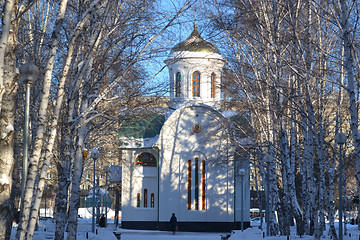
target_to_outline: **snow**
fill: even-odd
[[[230,233],[210,233],[178,232],[174,235],[170,232],[165,231],[135,230],[116,228],[112,220],[108,219],[108,228],[102,228],[96,227],[97,231],[97,234],[91,232],[91,228],[92,218],[78,218],[79,223],[77,236],[77,240],[118,240],[114,233],[119,235],[121,240],[221,240],[222,236],[228,235]],[[255,240],[259,239],[270,240],[286,240],[287,236],[276,236],[263,238],[263,231],[258,226],[259,222],[251,222],[252,226],[244,231],[238,230],[233,232],[228,240]],[[46,220],[40,220],[39,229],[34,234],[34,240],[41,240],[54,239],[55,224],[51,218]],[[343,240],[355,240],[360,239],[360,231],[357,230],[357,226],[347,224],[348,232],[351,236],[344,236]],[[295,227],[292,226],[290,239],[295,240],[293,239],[311,240],[315,238],[311,236],[304,236],[301,238],[295,234]],[[11,240],[15,240],[16,228],[17,226],[14,222],[12,233]],[[324,231],[324,236],[320,239],[330,239],[330,237],[326,235],[328,231]],[[339,225],[336,222],[336,227]]]
[[[128,144],[129,145],[123,145],[122,148],[136,149],[139,148],[150,148],[154,146],[154,145],[157,141],[159,137],[159,134],[155,136],[150,138],[139,138],[129,137],[119,138],[119,140],[124,142]]]
[[[255,239],[276,240],[286,240],[288,236],[275,236],[262,238],[265,232],[261,231],[262,230],[257,227],[252,227],[254,228],[249,228],[243,231],[235,231],[229,239],[230,240],[238,240],[243,239],[250,240]],[[343,240],[355,240],[359,239],[360,233],[357,229],[357,226],[352,225],[348,225],[348,231],[351,235],[351,237],[348,236],[344,236]],[[294,226],[291,230],[291,234],[288,238],[292,240],[295,239],[309,240],[313,240],[315,238],[312,236],[303,236],[301,237],[296,235],[296,231]],[[323,235],[320,239],[330,239],[330,236],[327,235],[328,231],[324,231]]]
[[[239,114],[239,111],[230,110],[226,110],[221,113],[227,118],[230,119],[230,117],[234,116]]]
[[[6,127],[4,131],[3,131],[1,136],[3,140],[4,139],[8,136],[9,133],[14,131],[14,127],[10,122]]]
[[[9,179],[7,175],[3,173],[3,174],[0,175],[0,185],[10,184],[9,183]]]

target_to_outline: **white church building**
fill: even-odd
[[[165,62],[169,70],[170,76],[170,96],[169,107],[163,111],[156,111],[144,121],[135,122],[131,120],[119,130],[120,147],[122,151],[122,220],[121,224],[122,228],[135,229],[149,229],[168,230],[170,216],[174,213],[177,218],[179,231],[230,231],[234,229],[241,229],[241,221],[246,229],[250,224],[249,158],[244,154],[239,154],[239,141],[230,118],[221,112],[221,75],[223,66],[225,62],[216,46],[201,37],[195,26],[190,36],[184,41],[177,44],[173,49]],[[138,131],[130,130],[126,127],[142,128]]]

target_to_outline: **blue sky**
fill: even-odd
[[[152,76],[162,69],[165,65],[164,61],[169,53],[170,53],[170,49],[178,43],[186,39],[191,33],[193,29],[194,23],[194,6],[191,6],[187,11],[182,14],[179,18],[175,20],[174,25],[168,28],[158,40],[157,43],[161,43],[165,51],[158,56],[149,61],[146,68],[149,72],[149,75]],[[187,0],[159,0],[159,8],[163,15],[165,19],[169,19],[175,15],[178,10],[180,10],[186,1]],[[169,75],[168,69],[166,68],[149,82],[149,84],[163,83],[168,85]],[[201,16],[198,12],[197,17],[197,21],[201,23]]]

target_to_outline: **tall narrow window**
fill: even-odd
[[[212,73],[211,76],[211,98],[215,98],[215,73]]]
[[[147,189],[144,189],[144,208],[147,208]]]
[[[202,162],[202,210],[205,210],[206,208],[206,163],[204,159]]]
[[[193,73],[193,97],[200,97],[200,73],[196,71],[196,72]]]
[[[151,208],[154,208],[154,193],[151,193]]]
[[[141,198],[140,197],[140,193],[137,193],[137,205],[135,206],[140,207],[140,202]]]
[[[195,210],[199,210],[199,160],[196,156],[195,161]]]
[[[191,210],[191,160],[188,160],[188,210]]]
[[[175,97],[181,97],[181,74],[179,71],[176,75],[175,88]]]

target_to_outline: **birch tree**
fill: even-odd
[[[129,2],[104,2],[100,1],[86,2],[79,1],[77,8],[71,12],[67,9],[68,1],[62,0],[59,5],[40,3],[41,7],[46,5],[48,14],[54,9],[58,10],[57,18],[53,23],[45,24],[39,30],[30,23],[31,31],[45,35],[52,31],[50,49],[43,47],[44,38],[37,39],[30,30],[29,35],[31,46],[27,46],[34,58],[40,59],[45,56],[47,62],[44,73],[44,79],[41,85],[43,89],[36,122],[32,122],[36,129],[30,164],[30,173],[27,180],[26,195],[18,233],[19,239],[32,239],[45,181],[45,177],[55,144],[58,124],[63,124],[64,134],[60,145],[63,159],[59,164],[60,176],[64,177],[58,182],[65,185],[58,188],[62,190],[59,196],[57,216],[57,239],[63,239],[64,233],[70,178],[73,178],[70,198],[73,199],[69,209],[70,222],[74,224],[75,228],[70,229],[69,239],[76,235],[76,221],[78,201],[78,192],[81,176],[80,151],[85,144],[86,128],[86,120],[97,104],[105,98],[109,93],[113,93],[116,88],[123,79],[132,74],[132,70],[144,54],[146,49],[174,20],[185,8],[180,11],[169,19],[162,22],[155,14],[152,19],[149,14],[154,2],[143,1]],[[89,109],[85,103],[89,101],[81,96],[85,96],[92,91],[96,94],[104,78],[111,76],[112,80],[107,82],[101,97],[99,97]],[[49,99],[52,87],[57,86],[57,94],[54,110],[49,105]],[[93,40],[89,45],[80,44],[88,41],[79,42],[79,36],[85,37],[84,26]],[[119,75],[114,79],[114,65],[118,62],[123,62]],[[102,69],[93,67],[93,59],[101,59],[106,61],[97,65],[105,67]],[[116,40],[111,38],[114,31],[119,35],[122,30],[130,35],[121,35]],[[79,131],[79,137],[77,141],[71,138],[71,131]],[[64,40],[69,36],[65,45],[61,46],[61,52],[58,51],[60,39]],[[77,20],[73,22],[64,22],[66,14],[70,16],[77,16],[77,19],[72,17],[66,18]],[[62,107],[65,92],[69,93],[65,108]],[[63,64],[54,67],[55,59],[63,59]],[[103,16],[93,12],[106,4],[106,8],[101,9]],[[49,140],[45,134],[47,127],[51,127]],[[50,111],[53,113],[51,123],[47,126]],[[53,76],[58,76],[59,82],[53,83]],[[82,69],[76,73],[74,63]],[[104,58],[105,55],[114,56],[113,60]],[[125,90],[113,99],[120,99]],[[78,112],[76,104],[83,106]],[[99,113],[91,117],[92,119],[102,115]],[[149,36],[155,33],[155,37],[149,40]],[[98,18],[89,21],[90,16]],[[117,10],[119,15],[111,15]],[[89,28],[90,24],[94,23],[93,28]],[[41,161],[41,156],[45,156],[44,161]],[[62,31],[66,27],[66,31],[67,35]],[[140,51],[136,51],[137,43]],[[110,21],[113,25],[108,28]],[[64,117],[59,121],[62,113]],[[40,176],[38,170],[41,166]],[[94,70],[100,70],[97,74]],[[45,148],[44,142],[48,143]],[[71,7],[76,7],[73,3]],[[49,19],[47,15],[44,19]],[[84,51],[89,51],[89,55]]]
[[[115,2],[107,3],[107,8],[101,8],[102,17],[97,13],[89,14],[100,1],[95,1],[89,6],[79,4],[78,13],[85,9],[83,16],[79,16],[79,21],[75,27],[67,48],[67,55],[60,79],[56,109],[52,124],[56,125],[58,116],[61,106],[63,91],[61,86],[68,80],[67,103],[63,111],[64,116],[61,122],[63,132],[60,147],[62,161],[58,163],[59,188],[56,207],[56,239],[63,239],[67,213],[67,202],[70,197],[69,219],[71,226],[68,230],[68,238],[72,240],[76,233],[77,209],[79,201],[78,190],[80,185],[82,162],[81,151],[85,144],[86,124],[101,115],[101,113],[94,114],[87,120],[89,114],[93,114],[97,104],[109,95],[115,93],[114,101],[126,95],[129,89],[125,88],[119,92],[114,90],[126,82],[126,78],[132,74],[134,67],[143,56],[147,47],[166,29],[183,10],[185,6],[166,23],[165,27],[158,29],[154,28],[159,22],[159,18],[150,17],[149,10],[151,6],[148,1],[139,1],[135,3]],[[45,159],[41,173],[39,183],[32,182],[38,186],[35,203],[32,207],[32,213],[27,236],[30,240],[32,235],[42,192],[44,175],[46,172],[48,159]],[[85,104],[88,100],[83,97],[92,92],[96,95],[100,94],[88,109]],[[82,37],[88,36],[95,40],[85,45],[77,38],[81,32]],[[116,72],[120,74],[114,78],[114,66],[118,63],[122,62],[120,71]],[[155,37],[148,40],[147,36],[157,31],[161,31],[156,33]],[[95,69],[92,63],[95,59],[99,59]],[[121,31],[127,31],[129,35],[119,35]],[[87,29],[87,33],[81,30],[84,25]],[[133,51],[134,46],[139,47],[139,51]],[[114,31],[120,37],[113,38]],[[110,58],[104,61],[104,56],[113,56]],[[105,83],[105,88],[100,91],[103,83]],[[86,107],[77,108],[77,104]],[[89,21],[90,14],[94,19]],[[70,61],[74,64],[70,69]],[[72,133],[79,131],[77,136]],[[118,10],[118,15],[112,13]],[[47,147],[47,153],[52,152]],[[73,51],[77,46],[77,52]],[[50,153],[45,157],[51,157]],[[111,28],[106,28],[112,24]]]
[[[17,9],[17,2],[14,0],[10,0],[2,3],[2,33],[0,39],[0,121],[0,129],[1,133],[0,144],[0,213],[0,239],[9,239],[10,237],[11,230],[8,226],[11,221],[13,215],[12,212],[11,195],[12,183],[12,174],[14,163],[13,149],[14,139],[14,125],[15,101],[17,88],[16,61],[15,49],[17,40],[16,35],[18,28],[18,22],[12,20],[16,13]]]
[[[325,172],[333,173],[327,164],[330,160],[329,155],[333,137],[329,136],[329,128],[328,121],[331,105],[333,109],[335,105],[330,90],[337,86],[337,82],[332,80],[338,78],[337,70],[339,66],[334,64],[332,56],[336,56],[339,49],[339,40],[333,37],[333,25],[325,17],[330,6],[321,1],[283,1],[279,2],[259,1],[211,1],[212,5],[206,9],[211,16],[215,31],[219,30],[220,38],[214,39],[229,47],[224,50],[229,66],[236,77],[234,84],[240,85],[237,100],[244,101],[246,107],[253,112],[255,129],[260,129],[257,133],[257,145],[262,146],[269,146],[267,151],[273,158],[273,165],[278,164],[272,171],[273,176],[281,172],[271,183],[278,195],[279,202],[271,202],[280,214],[279,218],[280,234],[288,234],[288,227],[294,216],[300,227],[303,221],[306,234],[314,235],[316,240],[320,238],[324,229],[325,221],[324,213],[325,205]],[[294,177],[298,172],[302,177],[301,188],[307,191],[302,191],[302,195],[297,195]],[[281,186],[277,191],[276,185]],[[332,180],[329,184],[333,186]],[[277,233],[271,229],[273,234]]]
[[[32,199],[35,182],[37,174],[38,165],[41,153],[43,140],[44,140],[45,124],[46,120],[48,103],[50,94],[51,80],[59,39],[58,38],[62,26],[62,22],[64,18],[67,2],[67,0],[63,0],[60,5],[55,27],[54,26],[53,37],[51,47],[51,54],[48,61],[45,72],[44,77],[44,85],[42,93],[42,100],[40,106],[40,110],[38,118],[38,124],[35,143],[34,149],[29,162],[29,169],[26,184],[25,193],[23,201],[23,209],[21,209],[20,223],[18,229],[18,234],[19,239],[25,239]]]
[[[10,0],[3,2],[3,5],[1,9],[3,9],[2,13],[3,17],[2,20],[2,32],[0,40],[0,111],[1,113],[2,99],[5,93],[5,79],[6,75],[5,54],[6,54],[8,49],[7,48],[8,44],[10,44],[9,40],[11,41],[12,34],[10,32],[15,26],[17,29],[17,25],[12,25],[11,21],[16,12],[17,5],[17,1],[13,0]]]
[[[341,33],[341,38],[343,43],[344,51],[344,68],[346,73],[347,85],[345,89],[348,93],[349,97],[349,110],[351,118],[351,122],[350,126],[354,145],[354,153],[356,165],[356,174],[357,182],[358,198],[360,195],[360,139],[358,121],[358,107],[356,95],[355,79],[354,74],[354,62],[353,58],[354,50],[353,45],[351,42],[351,34],[349,25],[351,21],[350,19],[351,15],[350,6],[351,5],[355,4],[355,9],[359,7],[357,3],[352,2],[348,2],[344,0],[340,0],[339,3],[340,6],[335,6],[336,9],[339,9],[337,13],[339,17],[339,22]],[[360,204],[358,204],[358,220],[360,213]],[[358,228],[360,231],[360,220],[358,223]],[[339,200],[342,201],[342,199]]]
[[[154,40],[158,35],[168,27],[171,23],[184,9],[186,5],[165,25],[155,37],[151,38],[149,42],[146,38],[139,39],[135,38],[127,38],[120,34],[122,28],[130,33],[130,36],[135,36],[144,31],[150,34],[157,28],[150,27],[158,21],[157,17],[149,17],[151,12],[145,9],[151,6],[148,1],[139,1],[134,9],[134,5],[125,6],[121,9],[119,14],[117,9],[110,4],[106,10],[106,16],[109,16],[108,25],[113,26],[115,31],[101,31],[100,36],[98,34],[98,39],[110,38],[115,40],[113,47],[118,40],[121,40],[123,45],[130,44],[140,40],[138,47],[140,51],[132,56],[127,60],[122,59],[126,48],[120,51],[116,56],[111,58],[111,65],[108,66],[104,65],[106,71],[114,71],[119,74],[117,78],[113,79],[100,75],[101,78],[96,78],[92,79],[95,84],[92,90],[88,91],[94,91],[95,96],[100,93],[105,100],[110,103],[120,99],[124,100],[128,98],[138,97],[137,92],[144,87],[142,82],[137,82],[136,78],[131,77],[136,71],[134,67],[138,60],[147,56],[142,53],[147,47],[150,42]],[[87,130],[83,129],[87,122],[90,123],[99,118],[102,114],[107,109],[106,105],[101,104],[102,108],[97,107],[96,99],[89,108],[85,107],[76,114],[72,116],[72,119],[78,119],[76,121],[80,127],[78,131],[82,129],[82,136],[78,136],[76,156],[74,160],[74,167],[72,179],[72,193],[70,197],[69,214],[69,222],[71,225],[68,229],[68,239],[73,239],[76,233],[77,209],[79,202],[78,190],[80,186],[81,175],[80,173],[82,158],[80,144],[81,139],[84,139],[86,131],[91,132],[91,128]],[[96,43],[93,47],[93,51],[89,57],[91,63],[93,61],[95,54],[103,51]],[[129,9],[127,13],[128,19],[111,18],[110,16],[125,13],[125,9]],[[85,121],[86,112],[89,112],[91,108],[96,109],[96,114]],[[84,79],[84,87],[89,86],[91,78],[89,72]],[[131,25],[128,25],[127,21],[132,22],[133,18],[132,14],[136,12],[140,15],[134,18],[138,20]],[[85,69],[93,71],[91,66],[95,64],[88,64]],[[123,69],[114,69],[114,66],[122,66]],[[130,84],[125,84],[130,79],[135,80]],[[151,26],[147,29],[142,29],[143,26]],[[86,98],[81,102],[86,105]],[[112,90],[116,87],[116,91]],[[102,29],[101,24],[99,29]],[[121,62],[121,65],[117,65]],[[73,125],[75,128],[77,125]],[[98,71],[103,72],[104,70]],[[140,27],[135,27],[137,25]]]
[[[1,25],[2,30],[0,40],[0,129],[1,133],[0,146],[0,180],[0,217],[1,226],[0,229],[0,238],[5,239],[9,239],[10,235],[13,209],[12,201],[10,197],[12,188],[12,174],[14,163],[14,155],[13,151],[14,143],[14,124],[16,95],[18,87],[17,82],[18,77],[17,72],[18,72],[17,68],[18,64],[16,55],[17,47],[17,35],[19,27],[19,21],[21,17],[34,2],[35,1],[28,1],[25,3],[19,5],[19,2],[15,0],[7,0],[1,2],[1,10],[0,10],[2,18]]]

